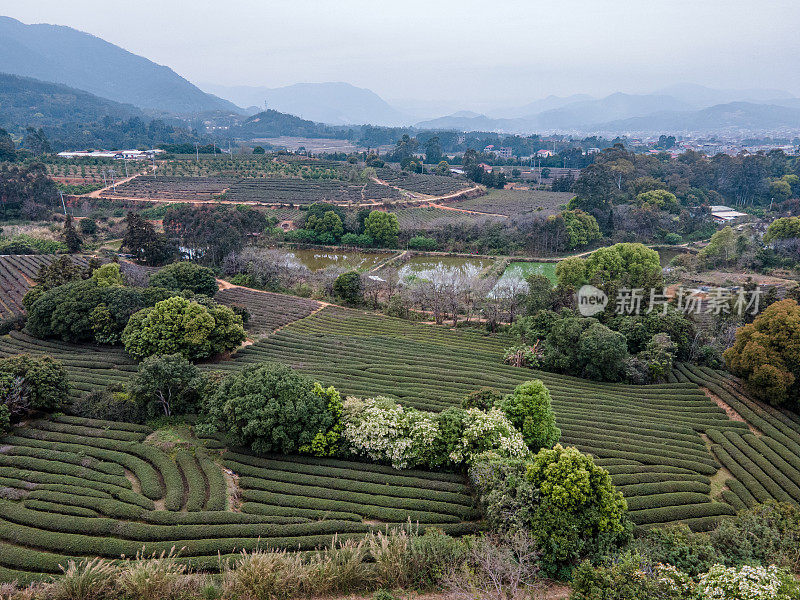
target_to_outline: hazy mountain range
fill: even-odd
[[[284,87],[275,88],[244,86],[229,87],[210,84],[200,84],[205,90],[228,99],[240,106],[260,110],[270,109],[295,115],[305,119],[336,125],[364,124],[399,125],[408,124],[411,118],[392,106],[371,90],[356,87],[347,83],[339,82],[300,83]]]
[[[132,104],[140,108],[175,113],[189,113],[211,111],[239,111],[233,103],[204,92],[166,66],[160,65],[89,34],[68,27],[41,24],[27,25],[10,17],[0,17],[0,72],[31,77],[41,80],[59,83],[119,102]]]
[[[546,132],[591,133],[711,132],[724,130],[771,131],[782,129],[800,129],[800,100],[781,90],[718,90],[689,84],[672,86],[653,94],[638,95],[617,93],[598,99],[580,99],[563,103],[559,107],[521,115],[516,111],[517,116],[498,118],[481,114],[466,114],[462,112],[417,123],[420,128],[498,131],[512,133]],[[505,110],[506,115],[515,114]]]
[[[17,118],[26,112],[26,94],[36,99],[27,106],[42,106],[51,118],[85,119],[92,115],[117,115],[139,109],[153,113],[192,114],[213,112],[238,113],[243,117],[262,112],[296,115],[299,131],[308,131],[308,121],[333,125],[415,125],[420,128],[517,133],[669,133],[734,131],[759,132],[800,129],[800,99],[780,89],[714,89],[695,84],[673,84],[649,94],[615,93],[599,99],[583,94],[562,97],[550,96],[513,107],[498,107],[478,113],[457,107],[448,115],[434,114],[421,121],[418,110],[427,103],[421,98],[415,111],[399,109],[370,90],[341,82],[301,83],[283,87],[202,85],[202,90],[170,69],[91,35],[68,27],[52,25],[27,25],[9,17],[0,17],[0,72],[39,80],[6,80],[4,107],[12,107]],[[293,120],[280,118],[266,129],[292,129]],[[67,91],[41,86],[48,82],[69,86]],[[261,129],[264,124],[247,123],[242,132]]]

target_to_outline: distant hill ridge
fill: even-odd
[[[58,126],[67,122],[85,123],[99,121],[107,116],[117,118],[143,117],[143,113],[139,108],[99,97],[88,92],[59,84],[0,72],[0,125],[8,128],[33,126],[37,127]]]
[[[11,17],[0,17],[0,72],[29,77],[59,83],[119,102],[128,103],[144,109],[174,113],[192,113],[212,111],[241,112],[233,103],[204,92],[169,68],[153,62],[94,36],[68,27],[44,24],[27,25]]]

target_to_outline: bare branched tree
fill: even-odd
[[[502,536],[486,536],[475,538],[468,544],[466,561],[452,567],[445,578],[446,585],[457,599],[470,600],[477,598],[496,600],[513,600],[520,597],[534,598],[540,595],[544,588],[542,581],[537,577],[539,570],[537,562],[540,555],[531,536],[526,531],[519,531],[512,535]]]

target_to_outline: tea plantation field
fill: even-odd
[[[45,255],[0,255],[0,319],[5,319],[24,312],[22,301],[25,294],[30,288],[41,267],[48,265],[58,257],[52,253]],[[83,267],[87,266],[89,258],[85,256],[76,255],[71,257],[73,262]]]
[[[768,499],[800,503],[800,418],[753,401],[730,374],[679,363],[667,383],[643,386],[602,383],[503,365],[502,356],[511,339],[470,329],[454,330],[278,295],[234,288],[220,292],[222,302],[245,304],[254,316],[252,326],[269,335],[235,353],[232,359],[201,366],[207,370],[231,371],[266,360],[283,362],[348,395],[393,397],[405,405],[436,411],[458,404],[469,392],[486,385],[506,393],[525,380],[540,377],[550,389],[562,442],[594,455],[626,497],[633,521],[643,527],[682,520],[698,531],[709,529],[726,515]],[[475,530],[479,517],[464,478],[455,474],[395,470],[389,467],[341,460],[278,456],[257,457],[237,449],[223,450],[218,440],[164,446],[147,427],[66,417],[30,422],[0,440],[0,578],[55,572],[70,555],[131,556],[144,545],[147,552],[185,546],[182,559],[213,570],[218,556],[261,545],[304,549],[329,541],[333,534],[361,535],[372,527],[411,520],[459,533]],[[26,352],[51,354],[66,364],[76,395],[126,380],[137,367],[120,349],[36,340],[16,331],[0,338],[0,357]]]
[[[236,369],[241,365],[271,360],[286,363],[349,395],[366,396],[386,395],[416,408],[437,411],[459,403],[469,392],[486,385],[507,393],[521,382],[538,376],[551,390],[558,425],[562,430],[562,442],[594,454],[609,471],[628,499],[632,517],[639,526],[685,519],[697,529],[709,528],[721,515],[734,514],[733,507],[719,496],[712,499],[711,490],[721,466],[703,436],[710,430],[733,434],[747,434],[746,424],[732,420],[694,383],[689,381],[640,386],[592,382],[567,376],[516,368],[502,364],[503,349],[512,343],[507,339],[473,330],[455,330],[419,324],[338,307],[325,307],[321,311],[291,324],[275,334],[239,351],[233,361],[214,366],[223,369]]]
[[[294,321],[310,314],[322,306],[319,302],[312,300],[298,297],[253,290],[242,287],[234,287],[221,290],[214,296],[216,301],[230,307],[241,307],[247,309],[250,315],[246,328],[251,335],[269,333]]]
[[[181,560],[208,571],[218,568],[220,557],[247,549],[274,547],[306,550],[330,543],[334,534],[344,537],[360,535],[388,523],[404,523],[407,519],[435,525],[456,535],[475,530],[478,515],[463,477],[454,474],[405,471],[347,461],[288,457],[258,458],[245,453],[208,449],[198,440],[193,444],[162,445],[151,441],[153,432],[144,426],[63,416],[31,422],[0,439],[0,579],[26,581],[42,573],[58,573],[72,556],[100,556],[112,558],[181,549]],[[235,485],[222,468],[234,470],[239,476]]]

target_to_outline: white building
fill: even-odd
[[[151,149],[142,151],[138,150],[98,151],[71,151],[58,153],[59,157],[72,159],[73,158],[98,158],[137,159],[148,159],[155,155],[164,153],[165,151],[161,149]]]
[[[713,220],[718,223],[725,223],[748,215],[747,214],[735,210],[729,207],[722,205],[713,205],[710,208]]]

